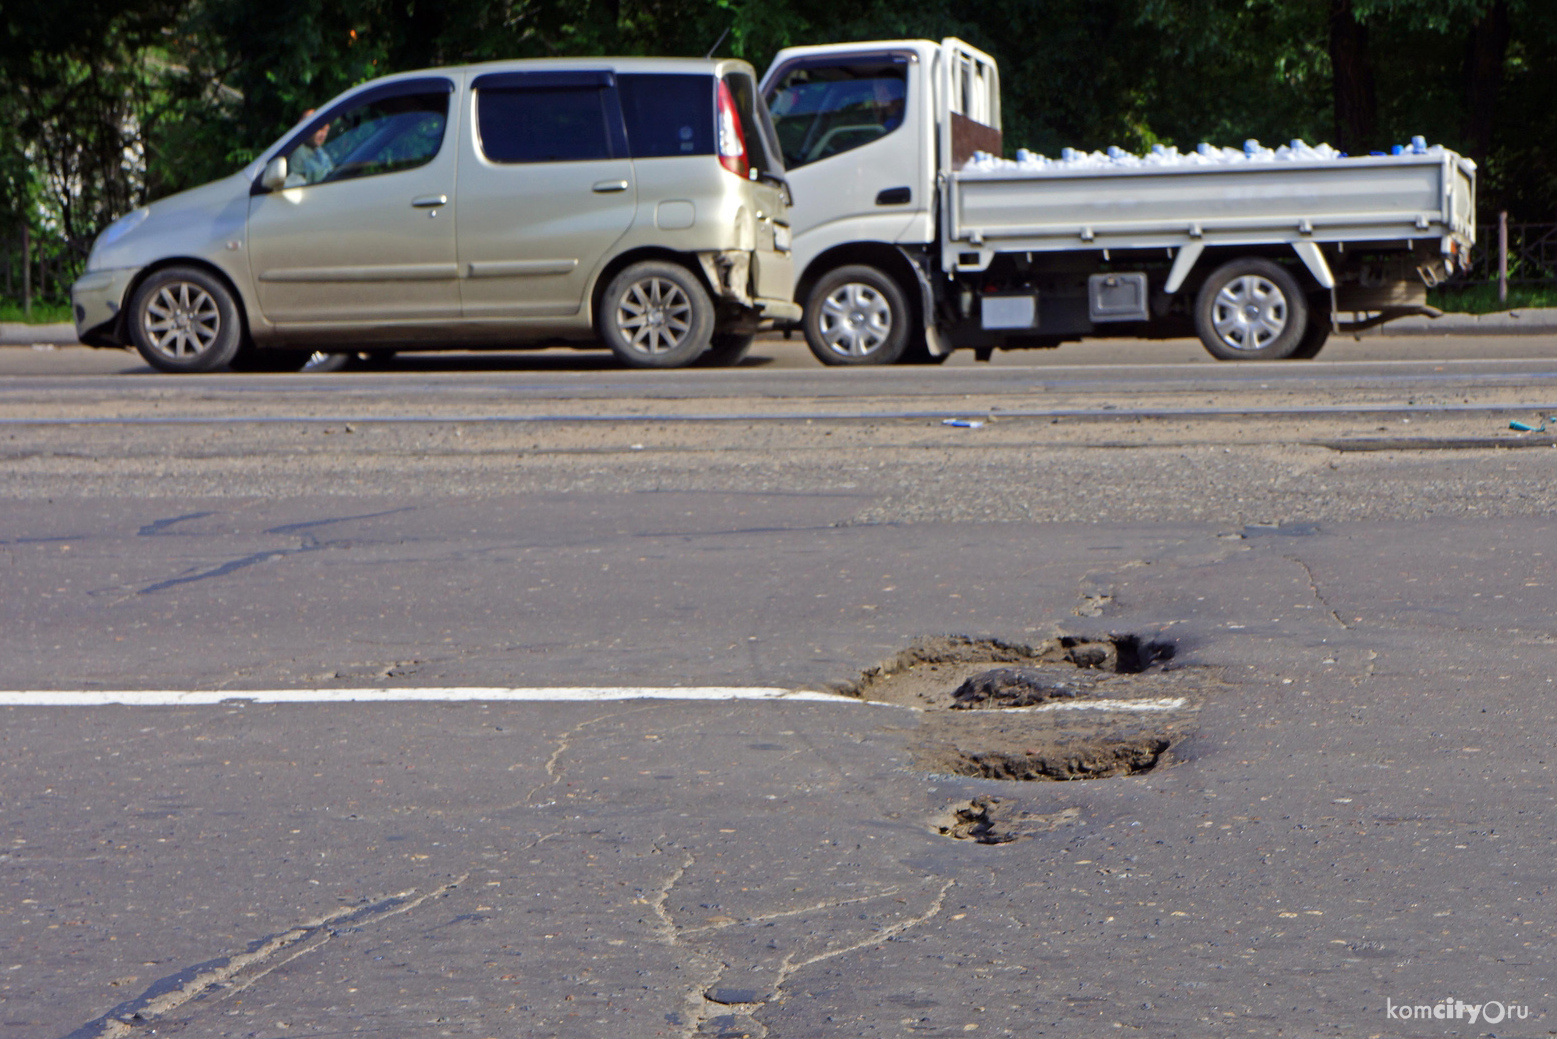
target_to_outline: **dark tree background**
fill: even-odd
[[[1271,145],[1297,137],[1358,153],[1383,149],[1419,134],[1473,157],[1481,167],[1480,200],[1484,216],[1506,208],[1518,221],[1557,222],[1557,4],[1549,0],[987,0],[978,6],[946,0],[867,0],[846,6],[823,0],[6,0],[0,11],[0,237],[26,222],[37,239],[78,258],[97,230],[140,203],[232,172],[293,124],[305,109],[373,76],[419,67],[513,57],[617,53],[701,56],[728,29],[720,50],[763,66],[782,45],[878,38],[962,36],[1001,62],[1006,143],[1055,155],[1061,147],[1143,149],[1154,143],[1238,145],[1251,136]]]

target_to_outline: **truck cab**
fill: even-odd
[[[791,213],[797,301],[804,306],[807,338],[818,358],[828,364],[889,364],[904,358],[926,361],[944,359],[950,348],[936,333],[932,281],[938,263],[930,248],[937,238],[938,171],[944,165],[961,165],[977,151],[998,153],[1001,148],[999,78],[994,59],[958,41],[902,40],[792,48],[778,52],[760,85],[776,129],[796,204]]]

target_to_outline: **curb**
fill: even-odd
[[[33,325],[18,323],[0,323],[0,346],[65,345],[75,345],[79,342],[74,325],[65,323],[41,325]]]
[[[1527,308],[1480,315],[1450,313],[1439,318],[1415,317],[1400,319],[1361,333],[1360,337],[1380,336],[1515,335],[1557,335],[1557,308]]]

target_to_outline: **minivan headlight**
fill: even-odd
[[[90,253],[86,269],[90,271],[96,269],[101,252],[144,222],[149,215],[149,208],[141,207],[118,219],[98,236]]]

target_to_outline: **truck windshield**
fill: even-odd
[[[787,167],[793,169],[866,145],[894,131],[902,123],[906,99],[906,70],[902,65],[877,62],[798,67],[782,75],[769,90],[768,103]]]

